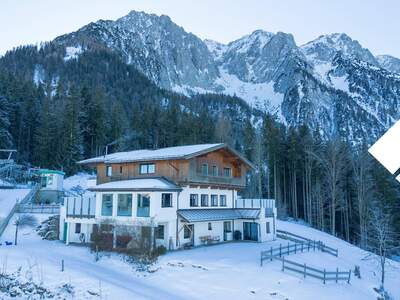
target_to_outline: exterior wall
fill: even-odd
[[[117,180],[121,180],[134,178],[141,177],[163,176],[177,182],[187,181],[187,174],[189,174],[189,161],[185,160],[170,160],[168,161],[160,161],[138,162],[114,164],[110,164],[108,165],[103,163],[97,164],[97,184],[99,184]],[[155,163],[155,173],[151,174],[140,174],[140,165],[146,163]],[[106,176],[106,166],[112,166],[112,176],[110,177]],[[120,172],[122,166],[122,173]]]
[[[182,159],[178,160],[166,160],[135,162],[106,164],[104,163],[99,163],[96,165],[97,171],[97,184],[118,180],[130,179],[139,177],[162,176],[180,184],[184,184],[193,183],[210,185],[211,184],[220,186],[241,188],[245,187],[246,181],[246,174],[248,170],[248,166],[238,159],[238,157],[223,149],[221,149],[210,153],[187,160]],[[140,164],[155,163],[155,173],[151,174],[140,174]],[[208,175],[202,174],[201,166],[206,163],[208,166]],[[224,168],[229,168],[233,171],[231,177],[224,176]],[[112,176],[106,176],[106,167],[111,165],[112,171]],[[212,171],[212,166],[217,166],[218,170],[217,176],[213,176]]]
[[[219,242],[224,242],[224,221],[211,221],[209,222],[195,222],[190,224],[194,224],[194,246],[200,246],[205,244],[201,238],[204,237],[209,236],[213,238],[219,238]],[[184,238],[184,227],[183,223],[179,221],[179,243],[178,247],[183,247],[187,243],[191,242],[190,238]],[[208,230],[208,224],[211,223],[211,230]],[[230,236],[228,241],[233,239]],[[233,221],[231,220],[224,220],[227,221]]]
[[[62,191],[63,189],[63,182],[64,176],[60,174],[54,173],[43,173],[45,174],[41,174],[42,180],[46,180],[46,186],[41,188],[41,189],[45,190],[49,190]]]
[[[234,200],[237,196],[237,191],[232,189],[226,189],[212,188],[210,187],[206,188],[198,186],[196,187],[192,186],[185,186],[180,193],[179,198],[179,205],[178,209],[190,209],[219,208],[234,208]],[[199,207],[190,207],[190,194],[198,194],[198,199]],[[201,206],[201,194],[207,194],[208,198],[209,206],[207,207]],[[218,195],[218,206],[211,206],[211,195]],[[227,205],[224,207],[220,207],[220,195],[226,195],[226,199]]]

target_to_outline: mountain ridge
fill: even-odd
[[[257,30],[227,44],[201,39],[175,23],[167,16],[131,11],[129,14],[114,21],[102,20],[90,23],[76,31],[56,38],[53,43],[63,48],[65,52],[65,63],[69,63],[71,58],[78,59],[81,54],[99,48],[114,52],[121,56],[126,63],[134,66],[159,87],[189,96],[198,94],[217,93],[240,97],[252,106],[276,112],[281,121],[292,126],[298,126],[305,123],[314,129],[318,127],[323,135],[335,134],[338,130],[352,140],[359,140],[367,137],[368,141],[372,141],[385,131],[395,120],[400,119],[400,83],[395,71],[400,68],[400,60],[387,56],[375,56],[358,42],[344,33],[338,33],[323,35],[303,45],[297,45],[292,34],[280,32],[273,33],[262,30]],[[351,118],[347,120],[337,112],[350,112]],[[354,131],[350,128],[359,128],[361,122],[364,128]]]

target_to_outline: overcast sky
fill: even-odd
[[[345,32],[376,54],[389,54],[400,57],[400,0],[394,0],[262,0],[76,0],[0,0],[0,55],[16,46],[50,40],[59,35],[73,31],[90,22],[100,19],[115,19],[127,14],[130,10],[169,15],[173,21],[201,38],[207,38],[226,43],[258,29],[274,32],[281,31],[293,34],[298,45],[302,44],[315,38],[322,34],[337,32]]]

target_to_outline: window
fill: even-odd
[[[164,239],[164,225],[158,225],[158,226],[155,231],[155,238],[158,239]]]
[[[123,172],[123,166],[120,166],[120,174],[124,173]]]
[[[102,197],[102,206],[101,215],[104,216],[112,216],[113,206],[113,195],[111,194],[103,194]]]
[[[112,167],[110,166],[106,166],[106,175],[107,177],[111,177],[112,175]]]
[[[224,207],[227,206],[226,197],[226,195],[220,195],[220,206]]]
[[[208,225],[208,230],[212,230],[212,223],[209,222]]]
[[[117,215],[120,216],[132,216],[132,194],[118,194],[118,198]]]
[[[218,195],[211,195],[211,206],[218,206]]]
[[[75,232],[76,234],[80,234],[81,232],[81,223],[76,223],[75,226]]]
[[[269,234],[270,232],[270,222],[266,222],[266,233]]]
[[[137,216],[140,217],[149,217],[150,213],[150,197],[146,195],[143,195],[139,194],[138,197]]]
[[[172,207],[172,194],[170,193],[163,193],[162,196],[161,207]]]
[[[212,165],[212,176],[218,176],[218,167],[214,165],[213,167]]]
[[[140,167],[140,174],[151,174],[155,173],[155,164],[151,163],[152,164],[141,164]]]
[[[185,226],[184,229],[184,239],[187,239],[191,237],[191,231],[189,227],[187,226]]]
[[[231,177],[232,176],[232,172],[231,168],[224,168],[224,176],[227,177]]]
[[[208,206],[208,195],[206,194],[202,194],[201,197],[201,206]]]
[[[198,195],[196,194],[190,194],[190,206],[193,207],[197,207],[198,205]]]
[[[207,176],[208,174],[208,164],[203,164],[201,169],[202,175],[203,175]]]

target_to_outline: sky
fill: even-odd
[[[17,46],[51,40],[60,35],[74,31],[86,24],[101,19],[116,19],[125,15],[132,10],[168,15],[174,22],[203,39],[207,38],[226,43],[258,29],[274,32],[280,31],[293,34],[298,45],[303,44],[323,34],[338,32],[344,32],[370,50],[375,54],[389,54],[400,58],[400,0],[279,0],[274,1],[264,0],[102,0],[0,0],[0,55]]]

